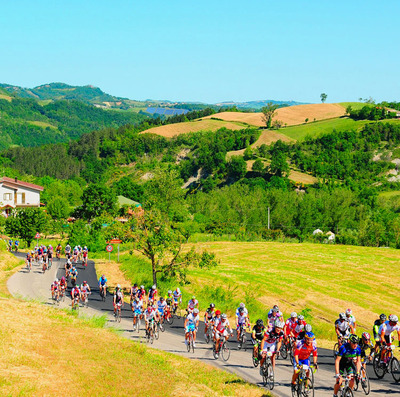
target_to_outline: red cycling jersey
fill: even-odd
[[[298,342],[298,343],[295,350],[294,355],[299,357],[299,360],[305,360],[309,358],[311,354],[315,357],[317,356],[317,348],[315,340],[313,341],[311,345],[307,345],[303,339],[302,341]]]

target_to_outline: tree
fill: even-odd
[[[289,165],[288,164],[286,160],[286,155],[285,153],[281,151],[276,150],[272,153],[271,162],[269,168],[270,175],[271,174],[280,177],[287,177],[290,171]]]
[[[82,198],[82,212],[85,218],[89,220],[99,216],[104,213],[108,213],[113,214],[116,210],[116,197],[114,193],[111,189],[104,185],[100,184],[91,184],[83,191]]]
[[[25,208],[16,210],[12,215],[7,218],[5,226],[6,233],[14,237],[18,237],[23,240],[27,243],[28,247],[30,247],[32,241],[34,240],[36,233],[41,233],[45,231],[48,224],[48,218],[44,211],[41,208],[37,208]]]
[[[134,249],[142,254],[150,260],[152,268],[153,283],[157,286],[157,275],[160,274],[164,278],[173,278],[177,279],[181,282],[186,282],[186,274],[189,266],[193,266],[203,268],[209,268],[217,265],[215,254],[204,251],[200,253],[195,251],[194,246],[189,250],[183,250],[186,239],[178,229],[172,228],[168,218],[159,211],[154,209],[146,211],[143,215],[133,218],[133,229]]]
[[[246,174],[247,170],[247,166],[246,162],[242,156],[232,156],[229,161],[228,164],[228,176],[236,179],[240,179],[244,177]]]
[[[261,108],[261,112],[263,113],[262,118],[263,122],[265,122],[267,128],[271,128],[272,123],[272,119],[277,110],[279,106],[280,105],[275,104],[272,102],[268,102],[266,106]]]
[[[325,102],[327,98],[327,94],[325,93],[321,93],[320,98],[321,98],[321,102],[324,103],[325,103]]]
[[[57,196],[51,199],[50,199],[47,206],[47,210],[50,216],[54,219],[58,219],[58,220],[67,218],[70,212],[69,207],[69,205],[67,199],[63,197],[62,197]]]
[[[262,172],[264,169],[264,165],[262,160],[261,159],[257,159],[253,164],[252,167],[252,171],[256,172],[257,173],[262,173]]]

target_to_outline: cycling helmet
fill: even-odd
[[[359,339],[357,335],[353,334],[352,333],[349,337],[349,342],[352,343],[358,343],[359,341]]]
[[[245,304],[243,303],[244,302],[240,303],[239,307],[244,309],[245,308]]]
[[[222,320],[227,319],[227,315],[225,313],[221,315],[221,319],[224,319]]]
[[[239,313],[242,314],[244,313],[244,309],[243,308],[239,308]]]
[[[193,300],[197,299],[196,298],[193,294],[192,299]]]
[[[301,333],[302,332],[304,328],[304,324],[300,324],[302,325],[299,325],[299,329]]]
[[[315,337],[314,333],[312,332],[306,332],[305,336],[306,340],[307,338],[310,339],[314,339]]]
[[[134,287],[137,287],[138,286],[137,283],[134,283]]]
[[[369,333],[368,332],[364,332],[362,335],[362,339],[366,340],[364,341],[369,341],[371,338]]]
[[[398,317],[396,315],[392,314],[390,314],[388,318],[390,322],[394,322],[397,323],[398,321]]]
[[[221,315],[221,311],[220,310],[216,310],[215,315]]]
[[[57,277],[55,280],[55,282],[58,282],[59,281]]]
[[[209,307],[211,308],[215,308],[215,304],[213,303],[211,303]]]
[[[105,276],[103,273],[101,277],[102,278],[103,278],[104,280]]]
[[[160,297],[160,301],[163,302],[164,300],[164,298],[162,297]]]
[[[297,317],[297,313],[296,312],[292,312],[290,316],[292,317],[290,318],[296,318]]]
[[[264,325],[264,324],[262,319],[258,319],[256,322],[256,325],[259,327],[263,327]]]
[[[87,246],[84,246],[84,249],[87,250]]]
[[[304,316],[303,315],[299,315],[298,318],[299,321],[303,321],[304,320]]]
[[[284,324],[283,322],[278,320],[278,321],[275,322],[275,328],[279,328],[283,329],[284,325]]]
[[[279,309],[278,305],[274,305],[273,308],[274,310],[279,311]]]
[[[142,285],[139,287],[142,289],[144,289],[144,286]]]
[[[380,316],[380,320],[382,321],[386,321],[387,319],[387,317],[383,312]]]
[[[63,281],[65,281],[65,277],[63,276],[61,279],[61,281],[65,282]]]
[[[307,332],[311,332],[312,330],[312,326],[310,324],[306,324],[305,327],[305,331]]]
[[[119,283],[116,288],[119,289],[121,289],[121,287]]]
[[[156,289],[156,285],[154,284],[152,287],[153,291],[154,290]]]
[[[83,284],[86,285],[87,283],[87,281],[83,281]]]
[[[347,309],[345,313],[346,313],[347,317],[348,316],[352,314],[352,310],[350,309],[351,308]]]
[[[193,310],[194,315],[195,314],[198,314],[199,312],[199,308],[198,310],[197,308]]]
[[[173,293],[172,292],[171,290],[168,290],[168,295]]]
[[[344,313],[340,313],[339,316],[340,319],[346,319],[346,314]]]
[[[176,292],[180,294],[181,292],[179,288],[178,289],[177,287]]]

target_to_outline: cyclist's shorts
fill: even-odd
[[[193,324],[189,324],[186,329],[186,332],[195,331],[195,325]]]
[[[299,365],[303,365],[310,366],[310,362],[309,357],[308,359],[300,360],[299,358]],[[297,365],[294,359],[293,362],[293,366],[295,370],[297,367]]]
[[[238,323],[237,328],[238,331],[240,327],[246,328],[245,327],[245,323]]]
[[[354,363],[352,362],[346,362],[342,363],[342,360],[339,365],[339,371],[342,376],[345,372],[348,374],[348,375],[357,373],[356,372],[356,369]]]
[[[134,315],[138,316],[136,315],[141,315],[141,310],[140,309],[136,309],[134,312]]]
[[[158,311],[162,317],[164,314],[164,309],[162,309],[158,308]]]

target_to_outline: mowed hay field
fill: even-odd
[[[278,119],[289,126],[303,124],[308,117],[309,121],[328,119],[339,117],[345,115],[345,108],[339,104],[334,104],[320,103],[322,104],[299,105],[279,108],[273,118],[273,121]],[[205,117],[204,119],[215,117],[227,121],[233,121],[246,123],[258,127],[264,127],[265,123],[262,119],[262,113],[227,112],[223,112],[212,116]]]
[[[224,127],[231,130],[239,130],[248,127],[242,123],[238,122],[229,122],[217,120],[207,119],[202,119],[188,122],[178,123],[155,127],[144,131],[141,133],[150,133],[159,135],[163,136],[167,138],[171,138],[178,135],[192,132],[207,131],[215,131],[219,129]]]
[[[310,310],[310,321],[319,339],[334,339],[334,329],[333,324],[339,313],[348,308],[352,309],[359,325],[359,333],[365,330],[370,331],[376,316],[383,312],[400,314],[400,296],[397,288],[400,283],[400,251],[392,249],[305,243],[298,244],[271,242],[210,242],[195,244],[198,249],[206,249],[215,253],[220,261],[220,265],[215,268],[206,270],[192,269],[189,278],[191,284],[185,288],[206,300],[200,302],[203,308],[211,301],[221,299],[218,303],[223,309],[232,312],[236,307],[226,307],[224,301],[232,298],[237,303],[244,300],[250,309],[250,316],[253,323],[259,315],[265,320],[267,310],[277,303],[287,317],[293,311],[299,312],[306,308]]]
[[[20,262],[4,251],[0,251],[0,277],[2,326],[0,332],[1,353],[0,368],[0,396],[62,396],[76,394],[83,396],[130,396],[138,389],[143,396],[218,396],[224,395],[253,397],[266,395],[264,391],[241,380],[236,376],[199,362],[148,348],[144,345],[132,342],[103,327],[106,322],[106,318],[79,319],[69,311],[58,310],[35,302],[28,302],[8,297],[5,288],[5,280],[18,267]]]

